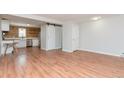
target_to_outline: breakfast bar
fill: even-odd
[[[18,42],[13,41],[15,40],[3,40],[2,43],[2,54],[5,55],[9,53],[12,53],[17,52],[16,46],[15,46]]]

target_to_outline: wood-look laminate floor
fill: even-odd
[[[92,53],[84,51],[77,51],[73,53],[69,53],[63,52],[60,50],[55,50],[46,52],[41,50],[37,48],[28,48],[26,49],[20,49],[18,53],[13,55],[14,54],[10,54],[3,57],[0,57],[0,77],[15,78],[21,77],[24,78],[35,78],[39,77],[43,78],[47,77],[48,78],[56,78],[60,77],[65,78],[72,78],[91,77],[124,77],[124,59],[122,58],[115,57],[102,55],[100,54]]]

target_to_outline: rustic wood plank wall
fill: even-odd
[[[26,28],[26,36],[29,37],[38,37],[38,36],[40,33],[40,28],[38,27],[24,27],[22,28]],[[4,32],[6,33],[5,36],[6,37],[10,38],[14,37],[18,37],[18,28],[21,28],[21,26],[17,26],[11,25],[10,27],[10,31],[8,32]]]

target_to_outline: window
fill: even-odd
[[[18,36],[21,38],[27,37],[26,36],[26,28],[19,28]]]

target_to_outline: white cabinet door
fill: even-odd
[[[9,27],[10,23],[8,20],[1,20],[1,30],[4,31],[9,31]]]
[[[32,39],[33,43],[33,46],[39,46],[39,40],[37,39]]]
[[[18,44],[16,46],[19,48],[25,48],[26,46],[26,40],[19,40]]]

